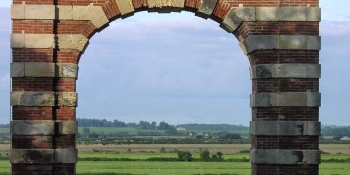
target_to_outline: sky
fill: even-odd
[[[79,68],[79,76],[77,82],[78,101],[77,118],[92,118],[112,120],[116,119],[127,122],[137,122],[141,120],[159,122],[164,121],[172,124],[195,123],[218,123],[239,124],[248,126],[251,119],[251,110],[249,104],[249,96],[251,92],[251,81],[249,75],[249,63],[239,46],[236,38],[219,27],[219,24],[209,19],[205,20],[188,12],[164,14],[140,12],[126,19],[118,19],[111,23],[109,27],[94,35],[90,40],[90,44],[80,59]],[[333,125],[349,125],[350,99],[348,68],[350,61],[348,52],[350,44],[350,13],[347,9],[350,5],[350,0],[320,0],[320,6],[322,10],[322,19],[320,27],[320,34],[322,38],[322,49],[320,53],[320,63],[322,67],[322,77],[320,81],[320,91],[322,95],[322,105],[320,109],[320,120],[322,124]],[[10,0],[0,0],[0,9],[0,64],[0,123],[8,123],[11,119],[11,109],[9,103],[10,85],[9,66],[11,61],[10,36]]]

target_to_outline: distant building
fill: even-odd
[[[345,141],[350,141],[350,138],[347,136],[342,137],[340,140]]]
[[[175,129],[178,131],[185,131],[186,129],[182,127],[179,127]]]

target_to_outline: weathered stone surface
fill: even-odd
[[[50,120],[51,121],[40,120],[42,121],[33,121],[27,120],[29,121],[12,121],[11,124],[11,131],[13,135],[54,135],[55,131],[55,127],[54,122]]]
[[[82,51],[83,51],[86,46],[88,42],[88,40],[85,36],[81,35],[75,35],[63,34],[59,34],[57,35],[58,39],[58,47],[61,49],[76,49]]]
[[[134,12],[134,8],[133,4],[131,0],[116,0],[116,2],[121,13],[122,16],[127,15]]]
[[[57,163],[77,163],[78,159],[78,153],[77,149],[69,148],[71,149],[55,149],[54,155],[55,153],[55,158],[54,162]]]
[[[25,19],[55,19],[55,6],[53,5],[25,5]]]
[[[25,48],[55,48],[54,34],[25,34]]]
[[[282,92],[280,93],[259,93],[251,94],[251,107],[262,107],[281,106],[300,106],[319,107],[321,104],[321,94],[316,92]]]
[[[251,102],[251,107],[266,107],[275,106],[277,102],[277,94],[275,93],[254,93],[256,94],[251,94],[250,98]]]
[[[307,19],[307,11],[306,13],[307,7],[282,7],[284,8],[279,8],[279,12],[278,13],[280,22],[281,21],[306,21]]]
[[[57,121],[58,129],[59,134],[66,135],[72,135],[77,134],[77,122],[75,121]]]
[[[10,101],[11,106],[54,106],[55,104],[55,96],[53,92],[31,92],[17,91],[15,92],[11,92]]]
[[[60,121],[44,120],[36,121],[28,120],[26,121],[12,121],[11,124],[11,133],[14,135],[41,135],[45,136],[60,135],[75,135],[77,132],[77,122],[75,121]]]
[[[89,20],[94,24],[96,28],[99,28],[108,23],[109,21],[107,17],[102,8],[103,7],[97,6],[73,6],[73,20]]]
[[[272,149],[251,149],[250,152],[250,159],[252,163],[259,164],[283,164],[287,165],[304,164],[320,164],[320,152],[317,150],[292,150]]]
[[[73,6],[65,6],[59,5],[57,6],[57,10],[56,12],[59,19],[60,20],[72,20],[73,18]]]
[[[278,93],[277,100],[278,100],[277,105],[278,106],[307,106],[307,97],[306,93],[291,92],[288,92],[284,93]]]
[[[277,47],[277,36],[273,35],[250,35],[243,41],[242,41],[245,46],[247,53],[250,53],[257,50],[269,50],[276,49]]]
[[[18,164],[19,163],[24,164],[22,163],[30,164],[37,163],[46,164],[50,164],[54,163],[54,150],[52,149],[11,149],[10,158],[10,162],[14,164]]]
[[[62,106],[75,107],[77,106],[77,93],[73,92],[60,92],[62,93],[57,93],[58,102],[58,106]]]
[[[306,64],[279,64],[275,67],[277,67],[278,73],[277,77],[282,78],[310,78],[312,77],[308,77],[308,65]]]
[[[307,36],[307,49],[310,50],[321,50],[321,37],[319,36]]]
[[[220,25],[220,27],[221,27],[226,30],[226,31],[231,33],[232,32],[244,21],[255,21],[255,8],[253,7],[240,7],[238,8],[231,8],[231,9],[223,21]]]
[[[181,11],[182,8],[184,8],[185,1],[183,0],[148,0],[149,13],[150,12],[168,13],[169,13],[173,11]]]
[[[11,149],[10,158],[10,162],[14,164],[49,164],[58,163],[56,164],[63,163],[77,163],[77,150],[72,148],[68,148],[70,149]]]
[[[202,17],[206,19],[209,18],[216,6],[217,2],[217,0],[201,0],[200,3],[198,10],[196,14],[198,16]]]
[[[312,107],[320,107],[321,105],[321,94],[317,92],[308,92],[306,93],[307,99],[307,106]]]
[[[307,10],[307,21],[321,21],[321,9],[317,7],[308,7]]]
[[[256,20],[259,21],[278,21],[279,19],[278,14],[279,8],[277,7],[259,7],[257,8],[256,9]]]
[[[264,78],[320,78],[321,76],[321,66],[318,64],[260,64],[254,66],[250,68],[251,78],[251,79]]]
[[[58,76],[60,77],[77,78],[78,72],[78,66],[77,64],[61,63],[57,63]]]
[[[11,19],[25,19],[25,5],[12,5],[11,8]]]
[[[303,50],[307,50],[308,48],[307,40],[308,40],[307,36],[301,35],[279,35],[278,38],[278,48],[281,49],[294,49]]]
[[[35,62],[29,62],[25,63],[25,76],[28,77],[55,77],[55,63],[51,63]]]
[[[11,34],[11,48],[25,48],[25,37],[24,33],[20,34]]]
[[[310,121],[252,121],[251,124],[251,134],[254,135],[259,135],[284,136],[289,136],[310,135],[320,135],[320,122]]]
[[[10,77],[23,77],[25,76],[25,72],[24,65],[26,63],[11,63],[10,72]]]

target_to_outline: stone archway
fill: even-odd
[[[75,110],[77,106],[76,80],[78,73],[78,61],[93,34],[108,26],[115,19],[129,17],[139,11],[144,11],[164,13],[187,10],[202,18],[210,18],[218,22],[223,29],[233,34],[238,40],[243,51],[247,55],[251,65],[252,92],[250,104],[252,108],[250,160],[252,164],[252,174],[317,174],[320,161],[319,144],[320,129],[319,112],[320,103],[319,80],[321,73],[319,62],[319,52],[321,43],[319,34],[320,9],[318,0],[301,1],[297,0],[268,0],[264,1],[248,0],[58,0],[12,0],[11,17],[13,22],[11,38],[12,58],[11,68],[12,86],[11,98],[12,114],[11,130],[12,136],[11,162],[12,166],[11,174],[75,174],[75,165],[77,161],[77,153],[75,142],[77,127]]]

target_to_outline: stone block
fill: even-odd
[[[306,21],[307,19],[307,12],[306,14],[307,7],[281,7],[278,12],[279,20],[282,21]]]
[[[25,34],[25,48],[55,48],[54,34]]]
[[[54,150],[52,149],[11,149],[10,156],[10,162],[14,164],[50,164],[54,163]]]
[[[321,50],[321,37],[319,36],[307,36],[307,49],[310,50]]]
[[[278,21],[279,18],[278,17],[279,8],[277,7],[257,7],[256,10],[256,20],[259,21]]]
[[[273,149],[268,149],[270,150],[264,149],[251,149],[250,152],[250,159],[252,163],[259,164],[275,164],[277,155],[277,150]]]
[[[250,157],[251,163],[258,164],[272,164],[270,165],[277,164],[291,165],[302,164],[320,164],[319,154],[319,150],[293,150],[273,149],[251,149],[250,152]]]
[[[320,135],[320,122],[308,121],[252,121],[251,124],[251,134],[254,135],[276,136],[291,136],[310,135]]]
[[[107,17],[102,8],[103,7],[97,6],[73,6],[73,20],[89,20],[93,23],[96,28],[100,28],[106,24],[110,22],[109,21]]]
[[[306,93],[292,92],[286,92],[282,93],[278,93],[277,102],[277,106],[307,106],[307,98]]]
[[[16,92],[11,92],[10,98],[10,102],[11,106],[54,106],[55,104],[55,96],[53,92],[32,92],[18,91],[14,91]]]
[[[255,66],[254,66],[250,68],[251,72],[251,79],[262,78],[272,78],[273,76],[273,70],[274,72],[273,68],[274,68],[273,64],[260,64]]]
[[[321,94],[317,92],[306,92],[307,100],[307,106],[310,107],[320,107],[321,105]]]
[[[280,78],[308,78],[308,65],[306,64],[278,64],[277,67],[278,73],[277,77]]]
[[[321,8],[317,7],[308,7],[307,10],[307,21],[321,21]]]
[[[304,154],[302,150],[277,150],[278,154],[276,158],[276,164],[281,164],[292,165],[297,164],[303,162],[304,156]]]
[[[55,6],[53,5],[25,5],[25,19],[51,19],[51,20],[55,19]]]
[[[73,164],[77,163],[78,159],[78,153],[77,149],[70,148],[68,149],[55,149],[54,155],[55,153],[54,162],[57,163],[62,163]]]
[[[308,68],[307,77],[312,78],[321,78],[321,65],[319,64],[308,64]]]
[[[25,48],[25,37],[24,33],[20,34],[11,34],[11,48]]]
[[[269,50],[276,49],[277,47],[277,36],[273,35],[250,35],[243,41],[247,51],[247,53],[250,53],[257,50]]]
[[[200,3],[198,10],[196,14],[197,16],[199,15],[204,18],[206,19],[210,17],[210,16],[214,10],[216,6],[217,2],[217,0],[201,0]]]
[[[57,93],[58,103],[58,104],[56,105],[61,106],[76,107],[77,105],[77,93],[73,92],[60,92],[62,93]]]
[[[134,12],[134,7],[132,1],[133,0],[116,0],[116,2],[118,6],[122,16],[129,15],[129,14]]]
[[[304,157],[303,162],[305,162],[307,164],[320,164],[321,162],[321,160],[320,151],[316,150],[306,150],[304,154]]]
[[[77,134],[77,122],[75,121],[57,121],[58,129],[59,134],[64,135],[73,135]]]
[[[255,21],[255,8],[253,7],[241,7],[237,8],[231,8],[229,12],[223,21],[220,25],[222,28],[231,33],[232,32],[244,21]]]
[[[59,63],[57,64],[58,76],[60,77],[77,78],[78,72],[78,65],[76,64],[63,63]]]
[[[25,75],[24,63],[11,63],[10,72],[10,77],[24,77]]]
[[[54,135],[55,133],[55,126],[53,121],[47,121],[43,120],[39,121],[31,121],[27,120],[29,121],[12,121],[11,124],[11,133],[14,135]]]
[[[76,49],[82,51],[83,51],[86,46],[88,42],[88,40],[85,36],[81,35],[77,35],[63,34],[59,34],[57,35],[58,39],[58,47],[61,49]]]
[[[320,122],[308,121],[307,122],[303,122],[305,123],[304,126],[304,133],[307,133],[307,135],[320,135],[321,133],[321,124]]]
[[[278,49],[292,49],[303,50],[307,50],[308,48],[308,40],[307,36],[301,35],[279,35],[278,38]]]
[[[277,94],[275,93],[254,93],[256,94],[251,94],[250,98],[251,100],[251,107],[268,107],[275,106],[277,102]]]
[[[37,62],[29,62],[25,63],[25,76],[28,77],[55,77],[55,63],[51,63]]]
[[[11,8],[11,19],[25,19],[25,5],[12,5]]]
[[[59,20],[72,20],[73,18],[73,6],[69,6],[57,5],[59,6],[55,6],[57,7],[57,11],[56,12]]]
[[[173,6],[174,8],[183,9],[185,5],[185,0],[173,0]],[[214,1],[216,0],[212,0]]]
[[[304,135],[304,133],[305,126],[303,121],[280,121],[278,122],[277,123],[277,130],[276,135],[287,136]],[[307,132],[305,135],[308,135]]]

